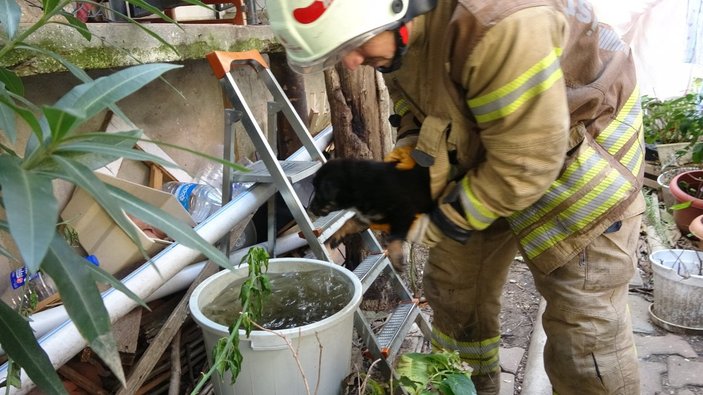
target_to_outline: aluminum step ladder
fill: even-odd
[[[224,179],[229,181],[272,183],[276,186],[315,257],[329,262],[333,261],[331,253],[324,243],[354,214],[349,211],[339,211],[314,220],[310,217],[295,190],[293,184],[314,174],[326,160],[321,151],[315,146],[313,138],[296,112],[259,51],[233,52],[216,51],[206,55],[210,65],[221,83],[225,95],[232,107],[226,114],[226,129],[224,141],[226,160],[231,160],[233,140],[232,123],[241,122],[261,159],[252,166],[250,172],[235,172],[230,176],[225,166]],[[370,254],[352,271],[361,280],[364,294],[373,283],[382,278],[390,283],[399,301],[381,329],[376,333],[362,311],[357,310],[354,321],[357,332],[364,342],[370,357],[382,360],[382,368],[386,374],[390,374],[392,364],[404,339],[414,323],[418,325],[425,338],[430,339],[430,326],[418,307],[418,303],[392,266],[384,251],[372,232],[369,230],[362,232],[362,243]],[[271,143],[255,119],[231,71],[242,67],[251,68],[264,83],[273,97],[273,103],[269,103],[269,126],[275,132],[274,114],[281,110],[305,149],[313,160],[309,162],[279,161]],[[229,188],[223,188],[223,202],[230,199]],[[273,226],[269,223],[269,242],[275,238],[272,231]],[[272,217],[269,209],[269,221]]]

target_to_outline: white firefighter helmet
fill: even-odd
[[[375,35],[383,31],[392,29],[420,14],[433,9],[437,0],[267,0],[266,5],[271,28],[286,49],[289,65],[296,71],[302,73],[312,73],[333,66],[348,52],[358,47]]]

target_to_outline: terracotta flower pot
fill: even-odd
[[[698,248],[703,248],[703,215],[695,217],[689,225],[689,229],[690,233],[698,239],[698,245],[697,243]]]
[[[669,186],[670,191],[676,200],[677,204],[687,202],[691,202],[690,206],[686,208],[673,210],[673,217],[678,228],[683,232],[687,233],[689,229],[689,224],[697,217],[703,214],[703,191],[700,189],[703,188],[703,170],[694,170],[679,174],[672,179]],[[690,187],[683,191],[680,185],[683,181]],[[692,195],[691,188],[698,192],[698,197]]]

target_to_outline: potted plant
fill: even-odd
[[[659,160],[663,168],[673,165],[682,164],[690,162],[699,163],[703,160],[703,143],[699,140],[703,132],[703,95],[696,93],[689,93],[682,96],[664,100],[646,96],[642,97],[643,119],[643,126],[646,144],[656,144]]]
[[[678,204],[672,206],[674,219],[676,224],[679,229],[686,233],[693,219],[703,214],[703,170],[690,170],[677,175],[670,181],[669,189]]]
[[[669,331],[676,333],[684,333],[698,335],[703,334],[703,252],[694,250],[670,249],[664,249],[653,252],[649,257],[652,267],[654,284],[654,302],[650,307],[650,316],[655,324]]]

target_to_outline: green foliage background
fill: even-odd
[[[0,131],[5,139],[0,139],[0,205],[6,214],[6,220],[0,220],[0,232],[8,233],[18,248],[19,256],[15,256],[6,248],[0,246],[0,254],[27,267],[33,273],[42,270],[54,279],[70,318],[89,345],[123,383],[125,379],[107,311],[97,288],[97,282],[107,282],[143,305],[140,299],[109,274],[89,263],[72,248],[58,230],[59,207],[53,192],[52,181],[58,179],[67,181],[87,191],[139,247],[137,235],[126,214],[132,215],[164,231],[177,242],[200,251],[211,260],[224,267],[230,267],[229,259],[190,228],[165,212],[99,180],[92,172],[120,157],[174,166],[164,160],[133,148],[141,135],[141,129],[114,134],[95,132],[79,133],[79,128],[103,110],[110,109],[118,116],[126,117],[115,104],[171,70],[182,66],[171,64],[149,64],[133,66],[94,80],[83,70],[56,53],[27,44],[29,37],[47,24],[69,25],[89,41],[92,36],[86,25],[64,9],[73,2],[65,0],[42,0],[43,13],[38,21],[28,26],[20,26],[21,9],[15,0],[0,0]],[[0,369],[0,375],[6,376],[0,386],[20,385],[18,365],[46,393],[66,393],[47,355],[41,348],[23,314],[0,301],[0,344],[11,360]],[[52,105],[37,105],[28,100],[23,82],[12,69],[13,65],[2,64],[13,51],[31,51],[59,62],[81,82]],[[18,130],[18,122],[26,123],[32,133],[23,152],[15,152]],[[160,11],[142,0],[129,0],[132,4],[148,10],[169,22],[176,23]],[[128,20],[175,51],[171,45],[145,27],[122,15]],[[241,169],[234,164],[196,153],[234,168]],[[207,7],[198,0],[189,0],[190,3]],[[106,4],[86,1],[103,9]]]

